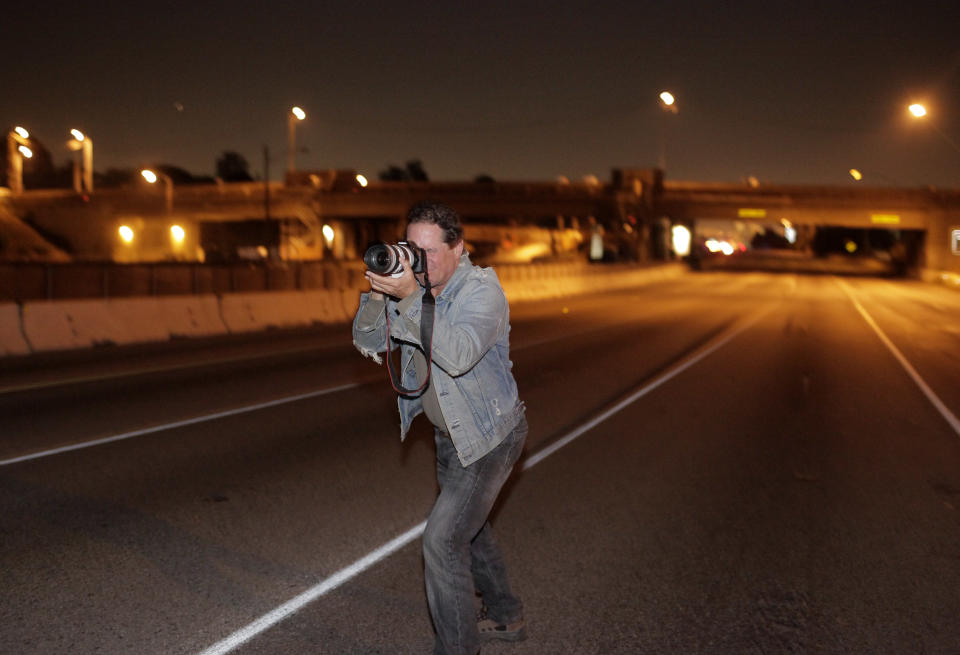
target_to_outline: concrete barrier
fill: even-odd
[[[344,315],[348,321],[352,321],[359,307],[360,297],[361,294],[370,290],[369,285],[363,288],[356,287],[344,289],[341,293],[341,302]]]
[[[347,321],[348,317],[344,311],[342,299],[342,293],[338,290],[324,289],[304,292],[304,303],[311,307],[314,322],[328,324],[342,323]]]
[[[167,340],[170,334],[157,320],[158,313],[155,297],[109,300],[36,301],[24,303],[22,316],[24,332],[33,352],[87,347],[104,344],[126,344],[139,342]]]
[[[221,313],[229,332],[251,332],[271,328],[294,327],[311,323],[306,317],[308,308],[303,307],[302,292],[259,292],[253,293],[224,294],[220,299]]]
[[[22,326],[31,350],[35,352],[87,347],[105,344],[126,344],[167,340],[173,337],[195,337],[226,333],[226,327],[221,319],[216,296],[201,296],[135,297],[131,298],[37,301],[24,303],[22,314]]]
[[[316,324],[343,322],[347,320],[343,308],[341,292],[329,290],[314,290],[310,291],[281,291],[233,294],[224,294],[220,299],[220,311],[229,332],[247,332],[273,328],[295,327]]]
[[[333,324],[351,321],[359,304],[360,294],[369,288],[352,287],[303,291],[270,291],[216,295],[135,297],[111,299],[88,299],[26,302],[20,307],[12,303],[0,304],[0,356],[36,352],[90,347],[101,344],[124,344],[230,333],[240,333],[317,324]],[[577,264],[537,265],[527,267],[509,266],[496,270],[510,303],[565,297],[597,290],[637,286],[678,276],[688,269],[681,262],[648,267]]]
[[[156,296],[157,319],[171,338],[185,337],[209,336],[228,333],[220,312],[219,298],[213,294],[196,296]]]
[[[20,307],[15,303],[0,303],[0,356],[29,354],[30,348],[23,335],[20,314]]]

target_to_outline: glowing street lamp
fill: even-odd
[[[7,184],[14,196],[23,193],[23,182],[22,175],[24,158],[31,158],[33,153],[29,146],[29,132],[21,126],[16,126],[7,134]]]
[[[672,93],[668,91],[664,91],[659,94],[659,97],[662,103],[664,108],[672,113],[676,113],[677,109],[675,105],[676,100]]]
[[[144,169],[140,171],[142,176],[149,184],[155,184],[159,180],[163,181],[165,189],[165,207],[168,214],[172,213],[173,205],[173,182],[169,176],[161,172],[157,172],[151,169]]]
[[[73,181],[74,189],[78,194],[84,192],[93,193],[93,148],[92,139],[76,128],[70,130],[72,139],[67,142],[68,149],[78,153],[77,157],[74,161],[73,172]]]
[[[296,154],[295,140],[296,124],[306,119],[306,114],[304,110],[298,106],[293,106],[288,114],[288,163],[287,170],[289,174],[295,172],[295,152]]]
[[[908,110],[914,117],[919,118],[923,117],[927,115],[927,111],[924,105],[917,103],[909,105]]]

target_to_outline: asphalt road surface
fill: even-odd
[[[647,653],[959,653],[960,641],[960,293],[916,282],[800,275],[701,273],[628,291],[514,306],[511,356],[531,427],[524,458],[494,517],[516,588],[525,602],[529,640],[484,646],[483,655]],[[433,638],[423,588],[419,533],[436,492],[430,427],[421,417],[407,443],[400,444],[397,411],[385,370],[353,350],[347,329],[338,327],[0,361],[0,652],[7,654],[394,654],[431,652]]]

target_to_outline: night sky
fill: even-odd
[[[171,162],[198,174],[213,174],[215,159],[226,149],[242,153],[255,176],[263,173],[263,145],[270,147],[272,177],[279,178],[285,165],[287,111],[296,103],[309,113],[297,131],[300,169],[354,168],[372,178],[388,166],[419,158],[433,180],[468,180],[485,173],[499,180],[578,180],[589,173],[607,181],[611,168],[655,166],[664,129],[668,180],[739,181],[752,175],[762,182],[853,185],[847,169],[860,168],[868,182],[883,185],[960,187],[960,12],[957,2],[584,2],[202,2],[187,3],[92,2],[16,4],[5,11],[0,37],[4,64],[0,78],[0,127],[22,124],[46,144],[58,162],[67,161],[68,128],[78,127],[94,138],[96,170]],[[656,95],[665,88],[676,95],[680,112],[670,116],[660,109]],[[924,124],[908,117],[905,106],[920,99],[931,111]]]

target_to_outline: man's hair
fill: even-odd
[[[463,228],[460,217],[454,209],[442,203],[431,201],[422,201],[415,204],[409,211],[407,216],[408,224],[421,223],[431,223],[437,225],[443,230],[445,243],[451,247],[463,239]]]

